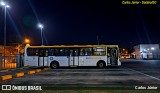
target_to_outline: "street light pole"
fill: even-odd
[[[4,10],[5,8],[4,13],[4,69],[5,67],[5,62],[6,50],[6,16],[7,8],[9,8],[9,5],[7,5],[3,2],[1,2],[1,5],[4,6]]]
[[[43,28],[41,26],[41,34],[42,44],[43,46],[43,29],[42,31]]]
[[[41,42],[43,46],[43,25],[42,24],[38,24],[38,26],[41,30],[41,36],[42,42]]]
[[[5,58],[6,54],[5,56],[6,52],[6,7],[5,5],[5,9],[4,22],[4,69],[5,67]]]

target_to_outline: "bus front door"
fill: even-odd
[[[48,56],[48,50],[44,49],[39,49],[39,55],[38,66],[47,66]]]
[[[118,65],[118,48],[114,47],[110,47],[108,48],[107,49],[107,54],[108,52],[107,57],[108,58],[107,63],[108,65],[112,65],[113,66]]]
[[[78,49],[74,49],[70,50],[69,65],[70,66],[78,66],[79,60],[78,53]]]

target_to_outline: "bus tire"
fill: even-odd
[[[97,62],[97,66],[100,68],[102,68],[106,67],[105,61],[101,61],[103,60]]]
[[[51,69],[55,69],[59,67],[59,63],[56,61],[52,61],[50,65]]]

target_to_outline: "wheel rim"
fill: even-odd
[[[53,68],[57,68],[57,64],[53,64],[52,66]]]
[[[99,66],[101,69],[103,67],[103,63],[100,63]]]

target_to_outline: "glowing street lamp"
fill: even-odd
[[[30,42],[30,41],[27,37],[24,42],[25,44],[29,44]]]
[[[154,46],[153,48],[152,46],[151,50],[155,50]]]
[[[2,4],[0,5],[5,6],[5,3],[3,2],[0,3]]]
[[[4,2],[1,2],[1,5],[7,8],[11,7],[10,6]]]
[[[4,68],[5,66],[5,59],[6,47],[6,14],[7,8],[11,7],[10,6],[4,2],[1,2],[1,6],[3,6],[5,10],[4,13]]]
[[[41,34],[42,44],[43,46],[43,28],[44,28],[42,24],[38,24],[38,26],[41,30]]]

